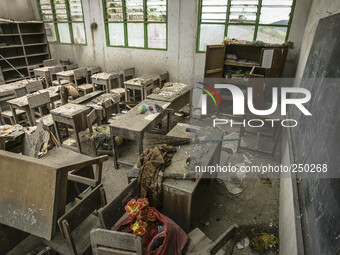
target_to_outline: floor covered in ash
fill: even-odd
[[[192,225],[192,229],[199,228],[212,240],[216,240],[228,227],[235,223],[241,227],[238,236],[239,246],[249,241],[249,245],[239,250],[236,245],[233,254],[278,254],[279,200],[279,178],[270,178],[266,175],[258,174],[252,176],[251,179],[247,174],[233,178],[218,176],[211,185],[207,186],[203,201],[201,207],[197,213],[199,218]],[[270,155],[241,148],[239,152],[227,153],[231,151],[229,142],[223,142],[223,147],[220,160],[220,165],[229,164],[237,166],[244,165],[256,165],[265,164],[280,165],[280,147],[279,145],[274,158]],[[109,156],[109,160],[104,163],[102,180],[106,193],[108,202],[112,201],[128,184],[127,177],[127,172],[132,168],[121,166],[116,170],[113,165],[113,159]],[[137,142],[124,140],[123,145],[119,147],[119,154],[121,160],[134,164],[137,162],[138,148]],[[144,140],[144,148],[152,147],[159,143],[161,135],[157,134],[146,133]],[[245,146],[255,147],[257,142],[257,135],[249,132],[242,143]],[[271,151],[274,143],[272,138],[268,136],[261,137],[261,147]],[[226,135],[230,134],[238,136],[239,130],[239,126],[235,127],[226,126],[222,128]],[[88,137],[85,134],[81,136],[83,147],[90,154],[90,143]],[[183,117],[174,116],[172,126],[177,122],[190,123],[189,117]],[[266,131],[273,131],[269,127]],[[167,126],[163,124],[163,129]]]

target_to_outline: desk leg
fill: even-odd
[[[278,128],[278,130],[274,133],[276,133],[275,136],[274,145],[272,153],[272,157],[276,156],[275,155],[276,149],[280,140],[282,127],[280,126],[276,128]]]
[[[118,149],[117,145],[115,141],[115,137],[116,136],[112,135],[112,130],[111,132],[111,139],[112,147],[113,157],[114,165],[115,169],[118,169]]]
[[[58,125],[59,123],[56,121],[54,121],[54,127],[57,138],[60,146],[62,146],[62,143],[60,131]]]
[[[12,119],[11,121],[11,125],[12,124],[18,124],[18,118],[16,114],[15,108],[10,104],[10,108],[12,112],[14,121],[14,123],[12,123]]]
[[[60,83],[61,78],[59,77],[57,77],[58,83],[60,85],[61,85],[61,81]]]
[[[73,120],[73,126],[72,124],[74,132],[74,137],[76,141],[77,146],[79,153],[82,153],[81,144],[79,137],[79,133],[76,125],[77,120],[74,117]]]
[[[143,144],[144,132],[141,132],[139,138],[139,157],[143,152]]]
[[[171,124],[172,114],[173,113],[169,111],[167,114],[167,132],[170,132]]]
[[[129,92],[126,86],[125,87],[125,102],[130,102],[128,101],[129,99]]]
[[[238,153],[241,144],[241,140],[244,136],[245,128],[242,124],[241,126],[239,135],[239,139],[237,147],[237,151]]]
[[[116,103],[116,112],[117,114],[120,113],[120,108],[119,103]]]
[[[30,126],[35,126],[35,121],[32,115],[34,114],[34,112],[31,113],[30,109],[27,105],[24,110],[28,118],[28,119]],[[33,109],[31,110],[33,111]]]

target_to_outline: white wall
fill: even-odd
[[[0,17],[2,18],[6,18],[15,20],[20,21],[37,20],[39,16],[38,13],[37,9],[35,7],[35,0],[1,0],[0,3]]]
[[[103,70],[110,70],[118,68],[123,68],[135,66],[137,74],[143,74],[159,72],[167,70],[170,74],[171,81],[180,81],[188,83],[192,77],[198,77],[203,75],[205,55],[196,53],[196,34],[197,14],[198,0],[169,0],[168,9],[168,50],[164,51],[123,48],[107,47],[103,15],[102,0],[83,0],[83,4],[87,39],[87,46],[73,45],[50,44],[51,56],[58,59],[69,59],[80,66],[97,65],[101,66]],[[97,23],[98,27],[95,31],[91,31],[90,25],[93,21]]]

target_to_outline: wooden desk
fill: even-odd
[[[15,109],[19,109],[24,110],[26,114],[29,121],[30,126],[35,126],[34,120],[33,120],[30,109],[28,103],[27,97],[41,93],[48,92],[52,103],[60,99],[60,95],[58,91],[60,87],[58,86],[53,86],[55,87],[50,87],[46,89],[40,90],[38,91],[18,98],[12,99],[6,102],[9,104],[14,117],[15,123],[18,124],[18,117],[17,117]]]
[[[23,136],[24,135],[24,131],[22,126],[20,125],[2,125],[4,126],[0,126],[0,150],[5,150],[6,144],[6,142],[15,140],[19,137]]]
[[[148,79],[141,77],[137,77],[139,78],[134,78],[124,82],[125,94],[125,100],[126,102],[130,102],[130,91],[128,90],[132,90],[133,94],[133,101],[136,102],[136,90],[141,92],[141,100],[142,101],[146,98],[148,94],[152,93],[153,88],[154,88],[153,84],[153,80],[152,78],[148,78]]]
[[[137,105],[128,112],[119,118],[114,120],[109,123],[112,142],[112,148],[115,168],[118,169],[118,150],[117,146],[115,142],[115,137],[118,136],[128,139],[133,140],[139,140],[139,154],[143,153],[143,143],[144,133],[151,130],[153,128],[160,122],[167,113],[166,109],[170,104],[169,102],[155,101],[147,99]],[[165,110],[160,113],[152,113],[138,114],[138,107],[142,105],[142,104],[151,105],[157,104]]]
[[[46,66],[34,69],[34,74],[36,78],[40,77],[44,77],[47,84],[49,83],[47,82],[53,82],[51,81],[50,68],[57,67],[57,65],[53,66]]]
[[[87,127],[86,115],[90,112],[90,108],[86,106],[72,103],[68,103],[57,108],[51,111],[51,113],[54,123],[55,130],[59,144],[64,146],[72,150],[82,153],[81,143],[79,137],[79,132],[85,130]],[[60,133],[59,127],[59,123],[61,123],[72,126],[74,133],[74,137],[76,142],[77,148],[72,147],[74,146],[63,145],[62,139]]]
[[[61,217],[65,211],[67,193],[68,173],[76,169],[81,169],[85,167],[91,167],[96,164],[102,164],[102,162],[107,160],[107,157],[88,158],[84,160],[77,157],[72,161],[67,161],[64,156],[66,162],[55,163],[50,160],[46,161],[0,150],[0,184],[2,192],[0,194],[0,223],[7,225],[39,237],[49,240],[53,238],[57,228],[57,219]]]
[[[61,85],[60,79],[61,80],[68,80],[66,81],[70,82],[74,81],[74,74],[73,70],[67,70],[65,71],[64,71],[56,73],[57,81],[58,79],[58,84]]]
[[[115,74],[107,72],[100,72],[102,73],[98,73],[91,76],[92,83],[95,85],[100,85],[105,87],[105,91],[108,93],[110,93],[110,91],[112,88],[114,81],[117,80],[119,85],[120,74],[116,73]]]

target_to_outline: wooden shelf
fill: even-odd
[[[20,58],[24,58],[25,56],[24,55],[20,55],[20,56],[4,57],[6,60],[16,59]],[[5,60],[1,58],[0,61],[4,61]]]
[[[23,47],[24,46],[17,44],[19,45],[12,45],[0,46],[0,49],[17,48]]]
[[[30,33],[22,33],[21,35],[25,36],[26,35],[42,35],[46,33],[43,32],[34,32]]]
[[[7,67],[9,68],[2,68],[2,72],[6,72],[14,70],[15,69],[11,67]],[[23,66],[17,66],[14,68],[18,69],[24,69],[28,67],[25,65],[21,65]]]
[[[19,34],[17,33],[15,34],[0,34],[0,38],[2,36],[19,36]]]
[[[231,60],[225,60],[224,64],[230,66],[248,67],[251,68],[254,66],[260,66],[259,62],[258,64],[243,62],[239,62]]]
[[[46,52],[44,53],[39,53],[27,55],[25,56],[29,57],[33,57],[38,56],[47,55],[50,53]]]
[[[5,80],[7,84],[8,83],[18,81],[24,79],[21,77],[17,77],[19,78],[14,78]],[[29,78],[29,76],[24,76],[25,78]]]
[[[24,44],[25,48],[27,46],[36,46],[43,45],[47,45],[47,43],[43,42],[45,43],[34,43],[28,44]]]

